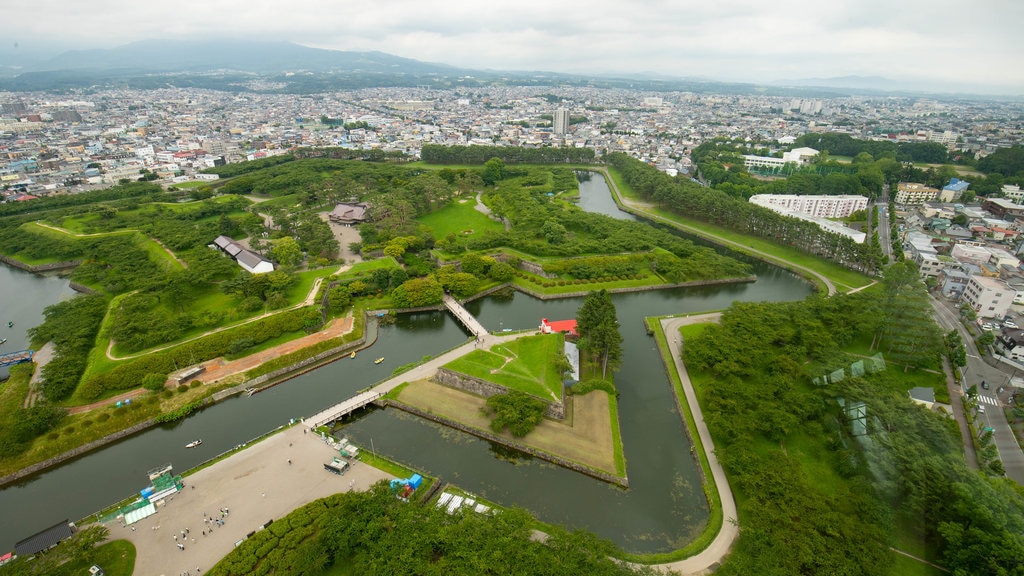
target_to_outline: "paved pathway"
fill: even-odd
[[[314,428],[325,423],[324,417],[332,413],[341,411],[345,406],[359,398],[371,395],[382,396],[405,382],[428,379],[434,375],[439,367],[458,358],[463,356],[477,348],[487,348],[516,339],[535,332],[520,332],[511,334],[501,335],[484,334],[479,341],[473,340],[440,355],[396,376],[379,383],[356,396],[348,399],[317,414],[304,419],[303,423],[308,427]]]
[[[711,573],[721,562],[731,549],[738,533],[736,504],[723,469],[718,461],[714,451],[714,446],[686,368],[681,359],[681,344],[677,335],[680,326],[697,323],[716,322],[720,320],[720,312],[700,315],[662,319],[661,324],[666,336],[676,369],[680,378],[687,400],[715,482],[721,503],[724,519],[719,533],[707,548],[699,553],[686,559],[656,566],[662,569],[674,571],[686,575],[699,575]]]

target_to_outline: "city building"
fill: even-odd
[[[1001,191],[1004,197],[1015,203],[1020,203],[1024,198],[1024,191],[1022,191],[1019,185],[1005,184],[1002,187]]]
[[[1012,220],[1019,216],[1024,216],[1024,205],[1017,204],[1005,198],[987,198],[982,205],[982,209],[988,212],[997,218],[1004,220]]]
[[[962,300],[966,303],[982,318],[1003,318],[1009,310],[1016,295],[1016,291],[1003,281],[999,279],[975,274],[969,281],[962,296]]]
[[[969,187],[971,183],[954,178],[953,177],[948,184],[944,186],[938,197],[941,202],[952,202],[958,200],[961,196]]]
[[[568,132],[569,124],[569,110],[562,108],[554,110],[553,119],[553,130],[555,134],[565,134]]]
[[[783,153],[781,158],[750,155],[743,155],[745,168],[758,168],[762,167],[773,168],[780,168],[784,166],[788,163],[803,165],[810,163],[811,160],[819,154],[819,151],[808,147],[801,147]]]
[[[902,182],[897,185],[897,193],[894,199],[896,204],[918,204],[935,200],[940,192],[936,189],[919,183]]]
[[[824,218],[844,218],[857,211],[866,209],[868,201],[867,197],[856,195],[792,195],[770,194],[759,194],[750,197],[749,202],[766,207],[779,207],[791,211]]]

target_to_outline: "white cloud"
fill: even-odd
[[[169,4],[140,3],[135,0],[96,0],[89,2],[39,0],[29,3],[8,2],[0,6],[0,36],[28,45],[52,39],[85,47],[108,47],[146,38],[237,37],[289,40],[311,46],[348,50],[378,50],[406,57],[474,68],[563,71],[588,73],[642,71],[757,81],[786,78],[862,75],[927,78],[954,82],[1019,86],[1024,94],[1024,68],[1017,64],[1024,42],[1016,28],[1024,18],[1024,3],[990,0],[968,3],[945,0],[835,0],[831,2],[727,0],[630,0],[494,0],[490,1],[388,0],[369,2],[318,0],[261,1],[257,0],[183,0]]]

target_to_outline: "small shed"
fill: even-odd
[[[578,337],[577,328],[577,323],[576,319],[551,321],[544,317],[541,322],[540,331],[545,334],[558,333],[564,333],[574,337]]]
[[[935,404],[935,398],[934,389],[930,387],[916,387],[909,390],[909,395],[912,401],[918,404],[922,405],[931,410]]]

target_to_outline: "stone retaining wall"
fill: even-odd
[[[469,392],[485,398],[509,392],[508,388],[495,383],[440,367],[432,379],[441,384],[453,388]],[[566,416],[564,401],[552,402],[542,399],[546,403],[545,417],[564,420]]]
[[[68,261],[39,265],[30,265],[13,258],[4,255],[0,255],[0,261],[10,266],[31,272],[36,273],[73,268],[80,265],[82,261]]]
[[[44,470],[87,453],[156,425],[157,423],[154,419],[150,419],[73,449],[46,460],[36,463],[9,475],[0,478],[0,486],[4,486],[20,479]]]
[[[73,282],[69,282],[69,287],[74,290],[80,293],[88,294],[92,295],[100,293],[93,289],[88,287],[72,281]]]
[[[489,431],[471,427],[456,421],[424,411],[418,408],[388,399],[384,401],[384,406],[391,406],[409,413],[464,432],[491,442],[497,443],[566,468],[624,488],[629,488],[628,478],[618,476],[594,469],[589,467],[534,448],[512,439],[495,434]]]

